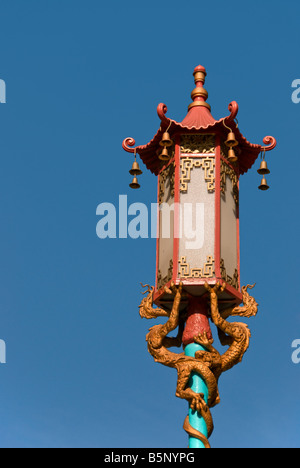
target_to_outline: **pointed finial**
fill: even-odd
[[[206,75],[206,70],[203,66],[199,65],[194,69],[194,73],[193,73],[195,81],[196,87],[192,92],[191,95],[192,100],[193,98],[193,103],[189,104],[188,110],[192,109],[194,107],[198,107],[200,106],[205,107],[211,110],[210,106],[206,101],[208,97],[208,93],[207,92],[204,88],[205,79]]]

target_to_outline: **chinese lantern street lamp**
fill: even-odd
[[[206,72],[205,67],[197,66],[194,73],[196,87],[191,93],[192,101],[188,108],[188,113],[181,123],[166,117],[167,107],[160,103],[157,110],[161,123],[158,132],[148,144],[135,147],[135,141],[131,138],[124,139],[123,148],[130,153],[139,154],[147,169],[158,177],[158,233],[156,259],[156,287],[148,287],[140,306],[140,315],[145,318],[167,317],[165,323],[151,328],[147,336],[148,349],[155,361],[176,369],[178,373],[176,396],[187,400],[189,404],[189,413],[184,423],[184,429],[189,434],[189,448],[210,447],[208,440],[214,428],[210,408],[219,403],[218,381],[221,374],[239,363],[249,346],[250,331],[244,323],[227,321],[229,316],[251,317],[257,314],[257,303],[248,293],[249,286],[241,288],[240,279],[239,213],[239,178],[251,168],[259,155],[263,155],[259,173],[264,176],[259,188],[263,190],[268,188],[265,175],[269,173],[264,154],[276,147],[276,140],[268,135],[263,139],[264,146],[249,143],[241,133],[236,122],[238,104],[232,101],[229,106],[230,115],[219,120],[214,120],[207,100],[208,94],[204,87]],[[211,324],[216,327],[221,344],[228,347],[222,355],[214,348]],[[171,347],[183,346],[183,353],[170,352]],[[169,333],[178,329],[177,337],[168,337]]]

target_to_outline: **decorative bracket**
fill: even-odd
[[[122,147],[126,152],[133,153],[135,152],[137,148],[132,148],[130,147],[134,147],[136,142],[135,141],[133,138],[129,137],[123,140]]]
[[[270,136],[266,136],[263,140],[263,143],[269,146],[262,146],[261,149],[263,151],[270,151],[274,149],[276,147],[277,143],[276,139],[274,137]]]

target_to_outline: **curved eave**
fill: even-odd
[[[238,112],[238,106],[235,101],[229,104],[230,115],[217,121],[212,116],[209,110],[203,107],[191,109],[184,120],[180,123],[166,117],[167,107],[163,104],[159,104],[157,112],[161,120],[161,126],[156,134],[150,142],[145,145],[129,148],[135,145],[135,141],[130,138],[125,139],[123,143],[123,148],[130,153],[137,152],[146,166],[153,174],[157,175],[163,166],[163,162],[158,159],[157,151],[163,134],[167,129],[172,139],[177,134],[198,132],[203,133],[215,133],[220,135],[226,141],[229,126],[234,133],[239,144],[239,170],[240,174],[246,173],[253,165],[262,150],[271,151],[276,145],[276,140],[272,137],[265,137],[263,141],[268,146],[264,146],[250,143],[242,134],[238,128],[234,120]]]
[[[157,175],[164,164],[158,159],[157,152],[164,130],[160,128],[152,140],[148,144],[136,147],[136,151],[140,156],[142,161],[151,172]],[[251,144],[241,133],[236,127],[234,130],[236,138],[239,143],[240,152],[239,163],[239,170],[240,174],[246,173],[253,165],[262,150],[262,145]],[[176,134],[181,133],[192,133],[196,132],[207,133],[217,133],[222,135],[225,141],[228,133],[224,128],[223,121],[226,119],[222,119],[219,121],[215,121],[215,124],[200,127],[192,126],[186,126],[172,120],[169,130],[171,138]]]

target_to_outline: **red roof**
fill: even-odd
[[[195,107],[190,110],[185,118],[181,123],[181,125],[189,129],[200,129],[216,123],[216,121],[211,114],[210,110],[208,108],[204,107]]]
[[[238,161],[240,174],[243,174],[250,169],[262,150],[269,151],[276,147],[276,140],[270,136],[265,137],[263,141],[266,146],[251,144],[242,134],[239,130],[235,119],[238,112],[238,104],[233,101],[229,106],[230,115],[217,121],[213,117],[210,110],[210,106],[206,103],[207,93],[203,87],[205,79],[206,72],[204,67],[199,66],[195,68],[194,72],[196,87],[192,93],[193,103],[189,105],[189,110],[187,115],[181,123],[175,121],[166,117],[167,107],[163,104],[158,105],[157,112],[161,122],[160,128],[152,140],[145,145],[134,147],[135,143],[134,139],[128,138],[123,141],[123,148],[128,152],[132,153],[137,152],[148,169],[157,176],[162,165],[162,161],[157,157],[157,152],[163,134],[167,129],[171,137],[178,133],[190,133],[194,132],[209,133],[217,133],[224,137],[225,142],[230,128],[235,134],[236,139],[239,144],[239,156]]]

